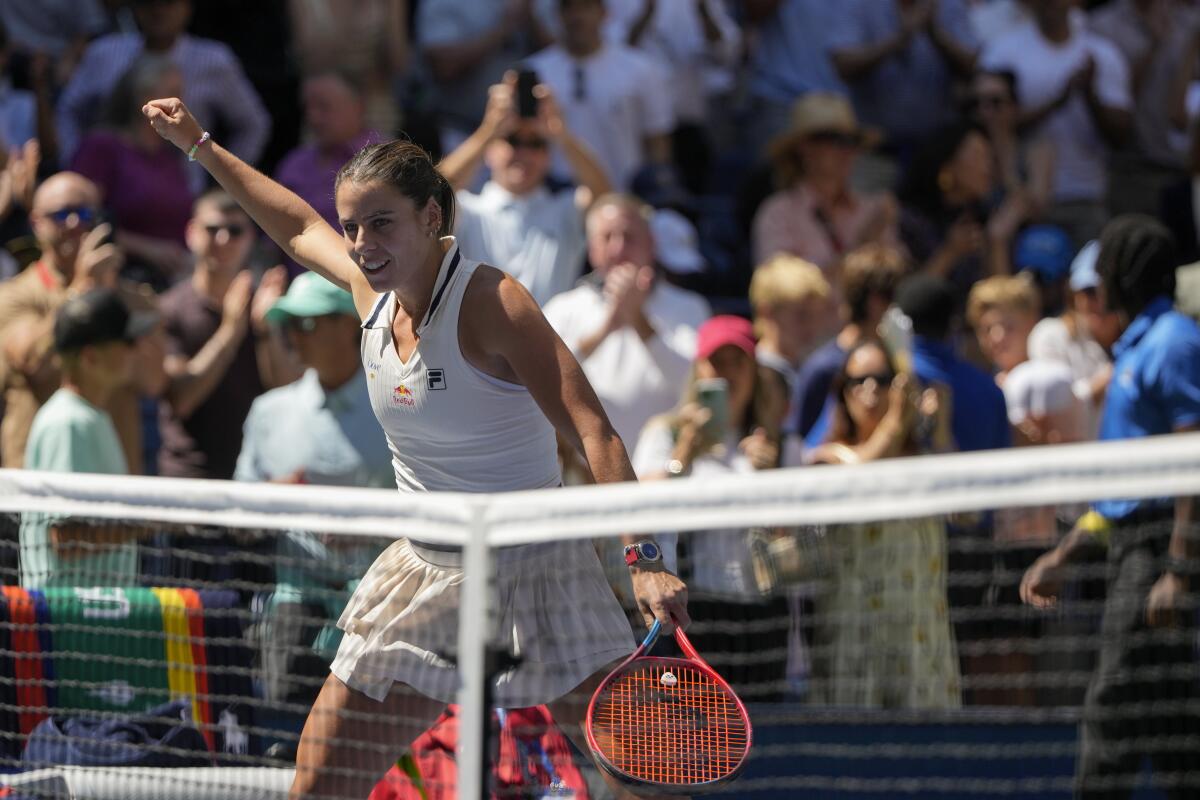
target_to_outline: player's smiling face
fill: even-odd
[[[337,190],[336,205],[347,251],[366,277],[372,289],[380,293],[396,289],[405,282],[412,267],[425,263],[428,249],[437,246],[438,236],[430,236],[429,231],[438,229],[441,211],[432,199],[420,210],[413,201],[388,184],[380,182],[358,183],[346,180]]]

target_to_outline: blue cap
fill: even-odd
[[[1091,240],[1080,251],[1071,264],[1069,286],[1072,291],[1082,291],[1098,287],[1101,282],[1096,266],[1100,249],[1099,241]]]
[[[1018,235],[1014,248],[1014,266],[1017,271],[1031,270],[1045,283],[1053,283],[1067,277],[1075,252],[1073,244],[1069,236],[1062,228],[1051,225],[1034,225],[1026,228]]]

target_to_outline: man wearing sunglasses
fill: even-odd
[[[29,219],[42,256],[13,279],[0,284],[0,387],[3,391],[6,409],[0,428],[0,464],[9,469],[22,467],[28,431],[39,406],[58,388],[60,376],[51,359],[53,315],[68,294],[80,293],[96,287],[115,287],[122,260],[121,252],[104,238],[112,231],[108,225],[97,226],[99,194],[94,184],[78,174],[63,171],[45,180],[34,194]],[[122,426],[121,415],[115,415],[119,430]]]
[[[286,383],[298,373],[286,353],[280,336],[270,330],[265,318],[267,310],[282,293],[287,273],[281,266],[267,272],[255,291],[251,274],[246,268],[255,240],[255,230],[248,215],[222,190],[213,190],[198,199],[186,232],[188,247],[196,260],[193,275],[162,295],[161,307],[169,343],[165,366],[170,379],[161,416],[163,445],[160,457],[160,474],[172,477],[231,479],[241,443],[241,427],[253,400],[266,389]]]
[[[587,146],[571,133],[548,86],[538,85],[533,88],[536,116],[520,116],[516,73],[509,72],[502,83],[492,87],[485,117],[479,128],[438,166],[442,173],[458,191],[455,233],[462,250],[472,257],[503,267],[527,287],[540,305],[573,286],[580,273],[585,245],[583,214],[587,204],[611,189],[604,170]],[[563,152],[582,191],[551,191],[545,183],[551,166],[551,147]],[[479,194],[467,191],[480,165],[486,163],[491,175]]]

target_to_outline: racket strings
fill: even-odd
[[[719,780],[733,773],[744,759],[748,746],[748,725],[734,698],[705,672],[681,662],[664,663],[649,661],[634,664],[610,685],[593,713],[593,731],[600,751],[616,769],[635,779],[673,785],[700,784]]]

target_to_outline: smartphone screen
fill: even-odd
[[[523,69],[519,72],[517,77],[516,96],[518,115],[523,118],[533,118],[537,116],[538,110],[538,101],[533,91],[538,82],[538,76],[535,71]]]
[[[725,440],[729,423],[728,382],[723,378],[699,379],[696,384],[696,391],[697,403],[711,412],[710,418],[704,427],[705,438],[715,443],[721,443]]]

